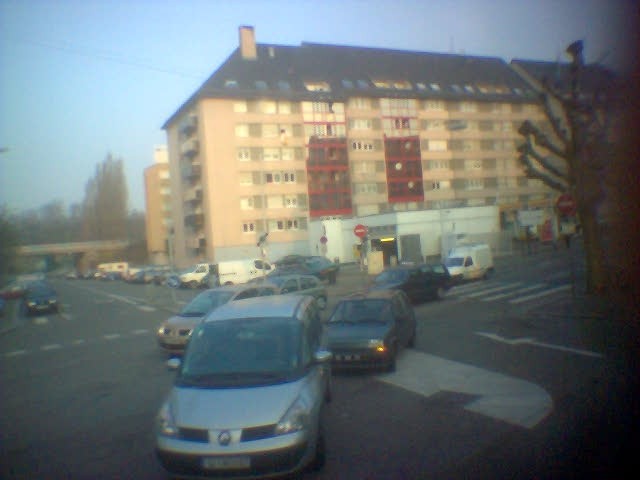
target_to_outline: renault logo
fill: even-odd
[[[223,430],[218,436],[218,441],[220,445],[225,446],[229,445],[229,444],[231,440],[231,433],[227,430]]]

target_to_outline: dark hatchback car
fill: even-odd
[[[342,299],[335,307],[327,323],[328,345],[333,355],[332,364],[336,369],[383,368],[388,371],[394,371],[396,367],[396,356],[403,347],[414,347],[416,334],[416,321],[413,309],[406,295],[401,290],[380,290],[353,294]]]
[[[337,277],[339,270],[339,265],[322,256],[311,256],[289,255],[281,259],[275,263],[277,267],[275,271],[269,274],[274,276],[286,274],[301,274],[312,275],[324,281],[325,279],[330,284],[335,284],[337,281]]]
[[[27,314],[30,314],[46,312],[58,312],[60,308],[57,292],[50,284],[42,281],[37,281],[27,285],[23,299],[23,305]]]
[[[441,264],[413,264],[391,267],[386,269],[375,277],[369,287],[370,290],[393,289],[401,290],[406,293],[411,302],[418,303],[431,299],[442,299],[452,286],[452,279],[446,267]]]

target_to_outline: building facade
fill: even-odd
[[[253,27],[240,27],[240,47],[166,122],[177,265],[187,265],[201,260],[216,261],[256,256],[258,238],[267,231],[271,259],[289,253],[323,254],[341,261],[354,261],[360,241],[351,231],[356,223],[371,226],[367,247],[395,235],[388,258],[423,258],[439,253],[447,224],[450,231],[463,234],[473,230],[497,231],[511,228],[520,209],[551,208],[556,195],[539,181],[528,179],[518,160],[517,146],[523,141],[517,130],[525,119],[544,123],[544,111],[535,90],[501,59],[482,57],[302,43],[301,47],[256,44]],[[443,221],[446,216],[473,220],[476,212],[495,212],[494,218],[482,226]],[[398,236],[409,225],[433,225],[416,233],[417,243]]]
[[[171,190],[168,151],[166,146],[155,146],[154,151],[154,165],[147,167],[144,171],[145,197],[146,211],[145,221],[148,259],[151,264],[170,264],[170,249],[169,244],[172,225],[171,198]]]

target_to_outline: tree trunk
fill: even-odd
[[[582,230],[584,249],[586,270],[585,274],[586,280],[586,289],[587,293],[596,294],[604,294],[607,286],[607,270],[605,265],[603,244],[595,208],[584,207],[580,209],[580,223]]]

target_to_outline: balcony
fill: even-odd
[[[198,229],[203,227],[204,223],[204,213],[199,213],[193,212],[185,215],[184,220],[184,224],[186,227],[190,227],[194,229]]]
[[[199,188],[192,188],[188,190],[187,190],[184,196],[184,201],[190,203],[197,204],[202,202],[203,194],[202,195],[202,190]]]
[[[180,132],[187,137],[191,135],[197,128],[197,121],[198,119],[196,115],[190,115],[186,117],[180,125]]]
[[[197,164],[195,164],[188,166],[184,166],[182,169],[182,176],[183,180],[193,181],[199,179],[201,176],[201,165]]]
[[[197,139],[193,138],[184,142],[181,146],[181,152],[184,157],[191,158],[198,154],[199,150],[199,143]]]

